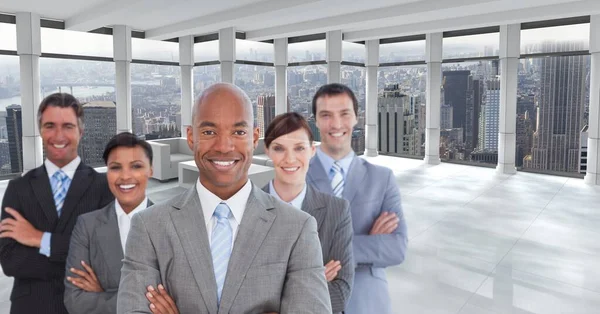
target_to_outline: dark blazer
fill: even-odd
[[[336,278],[328,283],[328,288],[332,305],[333,313],[343,312],[350,297],[354,279],[355,268],[353,256],[352,241],[353,234],[352,223],[349,207],[349,202],[331,195],[320,192],[313,187],[307,184],[307,191],[301,207],[301,210],[313,216],[317,222],[318,234],[321,244],[324,265],[333,260],[340,261],[342,267]],[[265,192],[270,193],[270,187],[268,183],[263,189]]]
[[[393,172],[388,168],[372,164],[359,157],[354,157],[352,161],[346,178],[342,197],[350,202],[350,208],[354,233],[353,242],[353,252],[355,261],[358,266],[355,271],[354,284],[351,297],[345,312],[349,314],[376,313],[381,314],[392,313],[390,297],[386,278],[385,267],[401,264],[404,260],[407,247],[407,227],[401,204],[401,196]],[[333,193],[328,175],[318,157],[314,156],[311,160],[307,176],[307,183],[313,186],[318,190],[329,194]],[[399,224],[395,231],[390,234],[380,235],[368,235],[375,221],[383,212],[394,212],[400,219]]]
[[[30,171],[25,176],[10,180],[3,199],[1,219],[11,217],[4,210],[5,206],[14,208],[37,229],[44,232],[51,232],[51,256],[47,257],[39,253],[39,248],[27,247],[9,238],[0,239],[0,263],[6,276],[15,277],[11,297],[11,314],[60,314],[67,313],[63,303],[65,264],[68,252],[71,233],[79,215],[104,206],[113,200],[105,175],[97,173],[93,168],[81,163],[75,173],[65,199],[60,218],[57,213],[48,175],[44,165]]]
[[[82,270],[81,261],[85,261],[94,271],[104,292],[97,293],[81,290],[65,279],[65,286],[64,303],[70,314],[105,314],[116,313],[118,288],[121,274],[122,261],[124,257],[121,242],[117,215],[115,209],[115,200],[103,208],[80,216],[79,217],[72,234],[69,252],[66,264],[66,272],[69,277],[73,274],[68,270],[72,267]],[[149,199],[147,207],[154,205]]]

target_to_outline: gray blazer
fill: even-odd
[[[123,254],[115,206],[115,200],[101,209],[79,216],[71,237],[69,252],[66,263],[66,276],[73,276],[69,270],[71,267],[82,269],[80,262],[84,261],[91,266],[105,292],[98,293],[81,290],[65,279],[65,286],[64,301],[66,309],[72,314],[105,314],[116,313],[117,294],[121,273]],[[148,207],[154,204],[148,200]]]
[[[354,234],[353,241],[353,254],[357,265],[352,293],[345,312],[351,314],[375,313],[382,314],[392,313],[387,281],[385,271],[386,267],[400,264],[404,260],[407,247],[407,228],[402,209],[400,193],[393,172],[388,168],[374,165],[359,157],[355,157],[350,166],[345,182],[345,186],[342,195],[344,199],[349,200]],[[328,175],[317,155],[311,159],[306,181],[322,192],[333,193]],[[396,213],[400,219],[399,225],[392,234],[380,235],[368,235],[375,221],[383,211],[390,211]]]
[[[126,254],[123,265],[117,304],[117,314],[151,313],[145,293],[148,285],[163,284],[176,303],[180,313],[262,313],[267,312],[290,313],[332,313],[322,261],[322,257],[315,218],[275,199],[253,185],[233,247],[219,308],[217,304],[217,291],[209,242],[199,197],[195,185],[183,194],[134,216],[126,247]]]
[[[310,185],[307,185],[307,191],[301,207],[301,210],[311,215],[316,219],[319,237],[321,243],[323,258],[323,264],[327,264],[329,261],[334,260],[340,261],[342,267],[336,278],[327,284],[332,305],[332,309],[335,314],[344,311],[345,307],[350,296],[354,278],[355,267],[353,258],[352,241],[353,232],[351,218],[349,210],[349,202],[331,195],[320,192]],[[270,193],[270,186],[268,183],[263,189],[265,192]]]

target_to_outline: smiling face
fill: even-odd
[[[258,141],[259,133],[258,128],[253,128],[252,108],[241,92],[232,86],[224,84],[218,84],[209,88],[201,98],[194,111],[193,126],[187,128],[188,144],[194,152],[196,164],[199,170],[200,180],[203,186],[222,199],[227,199],[241,189],[248,179],[248,173],[252,160],[252,155]]]
[[[146,189],[148,180],[152,175],[151,162],[141,146],[128,147],[124,146],[120,146],[113,149],[110,153],[107,160],[107,180],[111,191],[123,209],[128,213],[137,207],[146,197]]]
[[[64,108],[56,106],[48,106],[43,112],[41,116],[40,126],[40,133],[47,158],[54,164],[60,168],[62,168],[77,157],[77,151],[79,142],[83,132],[79,125],[75,112],[71,107]]]
[[[303,185],[305,182],[305,178],[309,167],[310,159],[314,156],[316,149],[310,142],[309,137],[305,129],[301,128],[293,132],[281,136],[273,140],[270,144],[269,148],[266,148],[266,153],[273,162],[275,169],[275,180],[286,185]]]
[[[344,93],[339,95],[324,96],[317,99],[316,104],[316,123],[321,135],[321,149],[327,154],[335,159],[341,158],[349,153],[352,149],[351,144],[353,127],[358,123],[354,110],[352,98]]]

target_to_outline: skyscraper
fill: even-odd
[[[378,117],[379,121],[378,126],[379,141],[378,146],[380,152],[402,154],[415,155],[417,146],[420,147],[418,129],[416,128],[415,111],[411,112],[411,97],[401,92],[398,83],[385,88],[382,95],[378,97]]]
[[[484,143],[483,150],[493,152],[498,150],[499,119],[500,103],[500,81],[496,79],[485,81],[486,86],[485,93],[485,111],[483,115],[484,123],[483,134],[479,135],[484,137]]]
[[[314,116],[310,116],[308,119],[308,123],[314,138],[314,140],[320,142],[321,140],[320,132],[318,128],[317,129],[316,121]]]
[[[537,60],[540,64],[540,92],[537,125],[533,138],[532,154],[525,167],[542,170],[575,172],[579,171],[580,132],[582,128],[582,124],[585,102],[585,75],[589,60],[589,56],[562,56],[560,57],[548,57]],[[552,52],[585,50],[582,42],[543,42],[541,51]]]
[[[473,86],[472,82],[471,71],[467,70],[462,70],[458,71],[443,71],[444,81],[444,99],[445,103],[453,107],[453,115],[452,128],[466,128],[466,123],[467,109],[468,105],[473,106]]]
[[[83,105],[84,117],[84,135],[81,140],[79,148],[79,153],[84,163],[94,166],[104,164],[102,157],[105,147],[108,142],[116,133],[116,106],[114,102],[110,101],[96,101],[87,103]]]
[[[7,113],[6,120],[7,132],[9,145],[11,168],[11,173],[21,173],[23,169],[22,123],[22,116],[21,105],[12,105],[5,108]]]
[[[260,95],[257,99],[257,121],[260,132],[260,137],[264,137],[264,133],[271,122],[275,116],[275,95]]]

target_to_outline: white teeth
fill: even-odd
[[[122,189],[128,190],[133,188],[137,185],[133,184],[130,184],[126,185],[120,185],[118,186]]]
[[[341,133],[331,133],[331,136],[335,137],[339,137],[343,136],[344,133],[343,132]]]
[[[56,148],[61,149],[65,147],[65,144],[60,145],[56,144],[52,145]]]
[[[283,168],[283,170],[293,172],[293,171],[297,171],[299,168],[300,167],[296,167],[292,168]]]
[[[233,161],[213,161],[213,163],[217,164],[219,166],[229,166],[233,164],[235,162]]]

